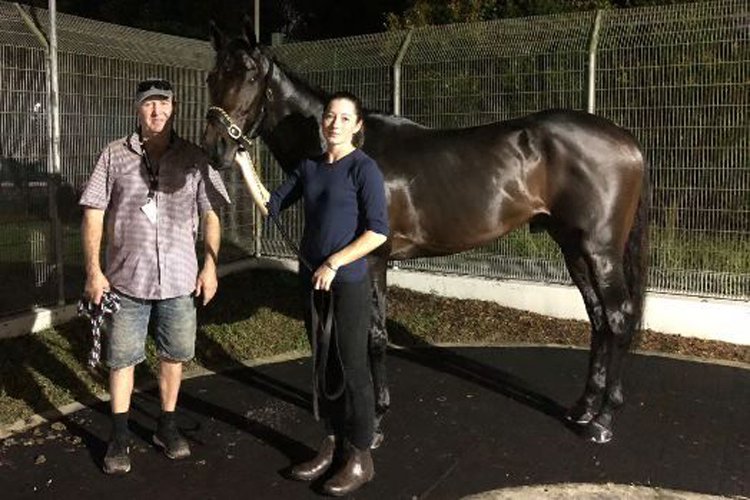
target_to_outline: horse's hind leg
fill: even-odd
[[[386,326],[386,300],[387,296],[386,271],[387,258],[383,257],[370,256],[369,260],[372,285],[371,322],[369,334],[369,352],[370,366],[375,396],[375,421],[373,441],[371,447],[375,448],[379,447],[383,439],[383,432],[381,427],[382,419],[390,407],[390,396],[387,382],[385,361],[388,342]]]
[[[596,244],[585,245],[591,271],[605,312],[606,324],[609,330],[606,340],[608,345],[609,359],[606,368],[606,384],[603,401],[599,412],[590,423],[587,429],[588,436],[595,442],[602,443],[609,441],[612,437],[612,429],[615,410],[624,403],[621,375],[622,362],[632,340],[635,325],[634,308],[626,286],[621,253],[614,250],[611,246],[607,247]]]
[[[607,371],[606,366],[608,350],[608,343],[604,340],[608,334],[608,329],[603,307],[597,295],[589,267],[582,250],[580,231],[570,230],[555,224],[548,224],[548,232],[561,248],[567,268],[572,279],[582,296],[591,326],[591,335],[588,371],[584,393],[567,413],[568,419],[579,424],[588,424],[597,415],[601,397],[605,389]]]

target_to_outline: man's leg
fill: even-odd
[[[181,383],[182,371],[183,362],[169,360],[161,357],[159,369],[159,383],[161,402],[161,408],[163,412],[174,412],[175,410]]]
[[[194,355],[196,330],[197,326],[195,304],[192,295],[171,299],[157,301],[155,307],[155,324],[157,353],[160,359],[159,382],[162,409],[156,432],[153,438],[154,442],[164,450],[166,456],[173,459],[185,458],[191,454],[188,442],[179,432],[176,421],[175,412],[182,376],[182,363],[191,360]]]
[[[109,380],[110,403],[112,414],[127,413],[129,410],[134,383],[134,366],[129,366],[122,368],[110,369]]]
[[[103,465],[104,471],[109,474],[124,474],[130,470],[129,448],[130,438],[128,427],[129,410],[134,382],[134,367],[145,358],[145,344],[151,307],[148,301],[142,301],[121,295],[121,309],[106,321],[106,362],[110,369],[109,381],[110,403],[112,414],[112,431]]]

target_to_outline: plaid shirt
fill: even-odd
[[[155,197],[158,216],[153,224],[140,208],[148,201],[148,174],[138,133],[129,136],[110,143],[103,151],[80,199],[80,205],[106,211],[106,258],[105,273],[112,287],[129,296],[141,299],[165,299],[188,295],[194,291],[198,268],[195,246],[199,225],[199,217],[210,211],[216,211],[230,200],[219,174],[211,168],[203,151],[194,144],[175,136],[158,163],[158,187]]]

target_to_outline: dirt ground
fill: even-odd
[[[589,323],[581,321],[558,319],[500,306],[491,302],[453,299],[415,293],[408,290],[391,287],[389,291],[389,334],[393,343],[406,346],[418,344],[423,339],[433,343],[474,343],[497,344],[512,343],[557,344],[587,347],[590,340]],[[638,333],[631,348],[636,350],[658,352],[711,359],[750,363],[750,347],[716,341],[705,340],[645,330]]]

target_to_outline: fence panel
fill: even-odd
[[[750,91],[749,11],[746,0],[720,1],[602,12],[595,77],[597,112],[632,130],[642,143],[651,166],[653,188],[651,288],[683,294],[750,299]],[[401,67],[401,111],[406,117],[432,127],[462,127],[503,120],[551,107],[586,109],[588,52],[595,12],[415,29]],[[101,23],[62,14],[58,16],[60,82],[62,187],[57,194],[63,224],[66,301],[76,300],[82,284],[78,197],[99,152],[108,142],[131,131],[135,122],[132,97],[134,84],[144,77],[163,76],[173,80],[179,100],[176,127],[184,137],[196,141],[203,128],[207,101],[205,77],[214,57],[208,43]],[[0,2],[0,233],[0,315],[56,302],[55,259],[49,219],[46,56],[43,46],[24,23],[12,3]],[[344,89],[360,95],[367,107],[387,112],[393,111],[393,65],[408,32],[401,31],[341,39],[283,45],[270,49],[280,62],[300,76],[328,91]],[[548,237],[521,229],[487,246],[450,257],[399,262],[402,267],[428,271],[565,283],[569,281],[557,249]],[[225,175],[234,204],[221,215],[224,228],[223,260],[254,254],[291,255],[275,229],[266,223],[259,234],[251,203],[235,171]],[[260,147],[260,164],[267,185],[276,186],[284,176],[266,148]],[[296,238],[301,235],[302,219],[298,210],[290,210],[283,218]],[[43,31],[47,29],[46,10],[36,11]]]
[[[743,299],[750,297],[750,155],[748,113],[750,60],[747,1],[730,0],[647,8],[604,11],[597,54],[596,112],[632,130],[642,143],[650,166],[653,186],[650,283],[652,289],[682,294]],[[432,127],[463,127],[511,118],[546,108],[586,109],[589,50],[596,12],[579,13],[415,29],[402,66],[402,115]],[[557,248],[548,236],[521,229],[483,248],[444,258],[416,259],[399,263],[402,268],[561,283],[570,283]],[[344,87],[368,97],[370,79],[362,74],[372,70],[374,47],[356,38],[284,46],[281,54],[288,66],[329,91]],[[264,233],[263,252],[291,255],[275,232]],[[393,59],[386,58],[381,67],[383,95],[392,88],[386,77]],[[395,57],[396,33],[393,39],[370,39]],[[299,235],[302,223],[298,214],[288,221]],[[384,97],[372,101],[382,110],[392,109]],[[274,168],[275,176],[266,178],[271,186],[279,182],[281,174]]]
[[[653,188],[651,219],[651,288],[707,296],[750,297],[750,117],[750,55],[749,4],[741,0],[606,12],[603,18],[596,85],[598,112],[631,130],[643,145],[650,163]]]
[[[423,28],[415,31],[410,49],[404,61],[404,115],[418,122],[438,128],[466,127],[510,119],[543,109],[554,108],[585,109],[587,52],[594,13],[550,16]],[[568,283],[569,279],[559,251],[553,241],[544,233],[532,234],[524,227],[489,245],[456,255],[438,258],[410,260],[399,264],[403,268],[496,277]]]
[[[64,285],[66,302],[74,302],[81,293],[84,279],[79,231],[81,215],[77,200],[99,154],[107,143],[132,131],[136,122],[133,96],[136,83],[143,78],[158,76],[169,78],[174,83],[178,102],[176,129],[188,139],[198,140],[203,127],[206,102],[205,76],[214,56],[208,43],[138,30],[60,14],[58,18],[58,43],[60,122],[61,186],[56,194],[63,231]],[[49,305],[58,302],[53,235],[50,222],[48,184],[50,168],[48,158],[46,53],[41,43],[30,31],[12,3],[0,2],[0,81],[3,104],[0,110],[0,131],[2,135],[0,163],[0,268],[3,278],[0,282],[0,315],[12,314],[35,306]],[[35,12],[42,31],[48,33],[48,12],[40,9]]]

